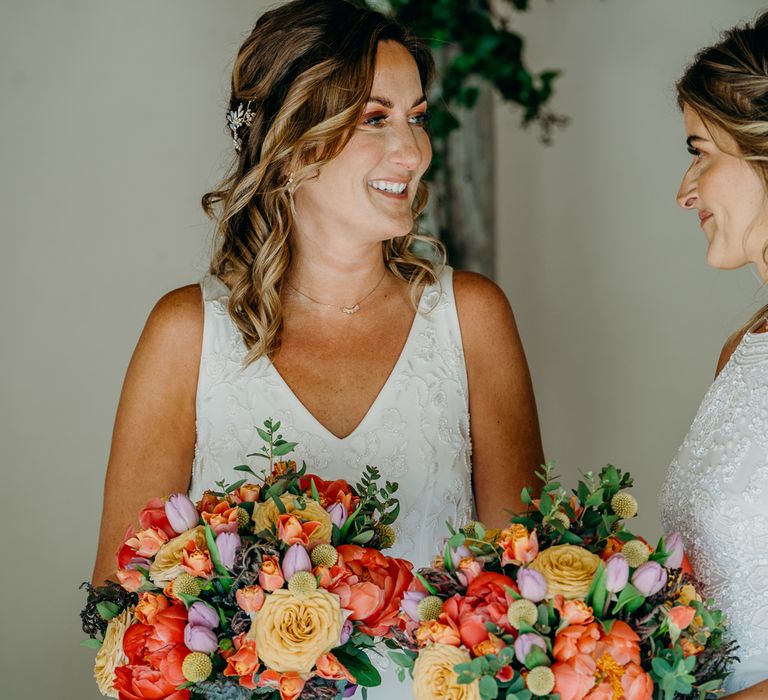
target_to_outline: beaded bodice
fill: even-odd
[[[689,431],[668,471],[660,499],[662,518],[666,532],[680,531],[693,569],[706,591],[727,615],[729,633],[741,645],[737,653],[740,658],[727,687],[734,691],[768,678],[768,334],[747,333],[705,396]]]

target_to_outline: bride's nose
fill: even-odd
[[[698,199],[697,195],[696,180],[693,173],[693,164],[686,172],[682,180],[676,196],[676,200],[679,206],[685,209],[690,209],[695,208]]]

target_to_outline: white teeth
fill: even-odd
[[[368,184],[375,189],[388,192],[399,194],[403,193],[407,187],[407,183],[396,183],[385,181],[372,181]]]

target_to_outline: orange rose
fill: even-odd
[[[240,685],[253,690],[256,686],[253,680],[253,675],[259,667],[259,658],[256,647],[255,641],[242,635],[238,635],[236,639],[237,652],[227,658],[227,665],[223,672],[224,676],[238,676]]]
[[[477,657],[492,654],[498,654],[506,645],[500,638],[490,632],[488,639],[476,645],[472,650],[473,655]]]
[[[538,543],[536,531],[529,532],[525,526],[518,522],[501,531],[496,544],[502,548],[502,565],[512,564],[519,565],[532,562],[538,554]]]
[[[559,594],[554,597],[554,606],[562,618],[566,620],[571,625],[580,625],[587,624],[593,621],[593,609],[586,604],[583,600],[567,600]]]
[[[650,700],[653,698],[654,686],[651,677],[638,665],[634,663],[629,663],[625,668],[621,679],[621,683],[626,700]]]
[[[272,556],[268,556],[263,558],[259,573],[259,584],[265,590],[271,592],[282,588],[285,582],[277,557]]]
[[[667,612],[671,623],[680,630],[686,629],[694,619],[696,612],[695,608],[689,606],[682,605],[673,607]]]
[[[168,599],[163,595],[146,592],[141,594],[140,598],[135,610],[135,616],[141,623],[152,625],[158,613],[171,606]]]
[[[238,527],[238,506],[231,506],[227,501],[222,501],[215,506],[212,511],[203,511],[201,515],[206,524],[210,525],[216,535],[224,532],[237,533]]]
[[[286,513],[278,517],[276,525],[278,538],[290,546],[294,544],[299,543],[307,547],[313,534],[321,527],[321,523],[317,521],[309,521],[303,522],[293,515]]]
[[[606,561],[615,554],[621,552],[624,543],[616,537],[611,536],[607,540],[603,550],[600,554],[601,559]]]
[[[640,665],[640,654],[639,637],[626,622],[618,620],[612,624],[610,633],[604,635],[598,644],[594,655],[599,658],[605,653],[609,654],[619,666],[623,666],[631,662]]]
[[[704,646],[690,639],[686,638],[681,638],[679,642],[685,657],[698,655],[700,653],[704,650]]]
[[[259,611],[263,605],[265,598],[264,590],[259,586],[253,585],[236,590],[236,600],[239,607],[244,611],[248,613],[254,613]]]
[[[444,623],[437,620],[433,620],[422,622],[416,632],[416,639],[419,647],[423,647],[429,644],[443,644],[457,647],[461,645],[461,639],[457,629],[447,618]]]
[[[132,593],[138,591],[144,580],[143,575],[138,571],[134,569],[119,569],[116,573],[119,583],[123,588]]]
[[[241,486],[230,494],[232,498],[236,503],[251,502],[256,502],[259,500],[261,488],[259,484],[247,483]]]
[[[356,679],[351,674],[345,666],[339,662],[340,661],[330,652],[319,657],[316,663],[316,675],[329,680],[340,680],[344,679],[352,683],[356,683]]]
[[[213,565],[209,553],[198,546],[195,540],[191,539],[184,545],[183,550],[181,566],[188,573],[193,576],[203,578],[211,578],[213,571]]]
[[[594,686],[596,666],[594,659],[590,656],[585,654],[576,654],[565,661],[559,661],[551,667],[555,677],[555,684],[553,692],[559,694],[561,700],[582,700]]]
[[[199,512],[204,513],[202,512],[212,513],[220,503],[226,503],[226,501],[221,499],[210,491],[205,491],[201,499],[197,504],[197,508]]]
[[[373,636],[385,636],[389,631],[390,627],[398,624],[400,605],[403,596],[413,578],[411,571],[413,565],[405,560],[388,557],[376,550],[360,547],[356,545],[341,545],[337,550],[339,558],[337,563],[331,570],[335,580],[328,590],[338,595],[344,608],[354,610],[349,619],[361,620],[360,630]]]
[[[169,538],[175,537],[177,533],[172,528],[165,512],[165,503],[163,499],[159,498],[154,498],[149,500],[139,515],[139,523],[141,527],[145,529],[154,528],[161,530]]]
[[[594,652],[601,636],[598,624],[593,622],[587,625],[570,625],[559,632],[556,637],[553,649],[553,655],[559,661],[565,662],[577,656],[590,655]]]
[[[349,514],[353,512],[359,499],[353,495],[350,485],[344,480],[326,481],[315,475],[308,475],[303,476],[299,481],[299,487],[305,495],[312,497],[312,492],[311,483],[314,482],[317,491],[320,498],[320,504],[325,508],[336,503],[341,503],[345,505]]]
[[[282,700],[295,700],[302,692],[306,682],[304,678],[295,672],[288,672],[281,675],[278,685],[278,689]]]

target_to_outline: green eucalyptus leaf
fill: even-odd
[[[120,613],[120,609],[115,603],[109,602],[99,602],[96,606],[100,616],[105,620],[109,620],[113,618]]]
[[[101,641],[95,638],[89,638],[80,642],[81,646],[91,649],[99,649],[103,643]]]
[[[495,679],[491,676],[485,675],[479,680],[479,690],[482,698],[494,699],[498,693],[498,686]]]

